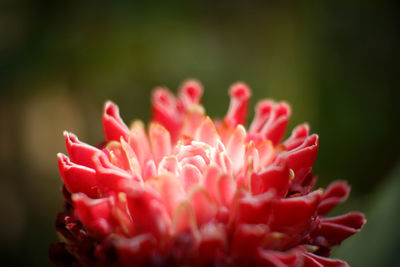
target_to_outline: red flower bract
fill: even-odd
[[[331,218],[323,217],[333,208],[348,197],[350,187],[343,181],[334,182],[325,191],[321,189],[311,191],[317,179],[311,170],[317,155],[319,142],[316,134],[310,134],[308,125],[304,124],[295,128],[288,140],[282,141],[291,111],[288,103],[263,100],[257,104],[254,117],[247,132],[244,126],[251,91],[244,83],[234,84],[229,91],[231,101],[226,115],[223,120],[213,120],[206,116],[200,102],[203,90],[198,81],[187,81],[181,87],[177,97],[164,88],[156,88],[152,96],[153,118],[146,130],[141,121],[134,121],[129,129],[120,117],[118,108],[113,102],[107,102],[104,107],[103,124],[106,142],[97,148],[81,142],[73,133],[64,132],[69,157],[58,153],[58,165],[64,184],[63,191],[65,199],[64,211],[57,215],[56,228],[63,242],[53,244],[50,249],[51,262],[59,266],[346,266],[346,262],[329,258],[332,246],[340,244],[343,240],[361,229],[365,222],[364,215],[354,212]]]

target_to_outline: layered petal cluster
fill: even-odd
[[[83,143],[72,133],[64,132],[68,155],[58,154],[58,165],[64,184],[63,191],[65,199],[64,211],[58,214],[56,226],[62,242],[53,244],[50,250],[51,260],[57,266],[346,266],[346,262],[328,258],[333,247],[361,229],[366,220],[361,213],[353,212],[337,217],[324,217],[330,210],[347,198],[350,188],[346,182],[336,181],[325,190],[312,190],[316,180],[312,168],[318,152],[318,135],[310,134],[308,124],[302,124],[295,128],[287,140],[282,141],[291,112],[288,103],[262,100],[256,105],[254,117],[248,129],[244,128],[251,91],[243,82],[232,85],[229,91],[231,100],[226,116],[219,121],[207,117],[201,104],[202,86],[197,81],[189,80],[182,85],[177,96],[162,88],[155,89],[152,96],[153,117],[147,128],[141,121],[134,121],[129,128],[120,117],[118,107],[110,101],[105,104],[103,118],[105,142],[97,147]]]

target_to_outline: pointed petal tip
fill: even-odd
[[[59,162],[59,164],[69,164],[70,162],[69,157],[62,153],[57,153],[57,157]]]
[[[66,130],[63,131],[64,138],[65,136],[66,141],[71,142],[76,142],[78,141],[78,137],[73,133]]]

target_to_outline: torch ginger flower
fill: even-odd
[[[359,232],[366,221],[362,213],[353,212],[337,217],[324,217],[330,210],[347,198],[350,188],[346,182],[336,181],[325,190],[312,190],[316,180],[312,170],[318,149],[318,135],[309,133],[308,124],[302,124],[295,128],[288,140],[282,141],[291,111],[288,103],[263,100],[257,104],[254,117],[247,131],[245,127],[250,90],[244,83],[234,84],[229,91],[231,99],[227,113],[223,120],[213,120],[207,117],[200,102],[203,90],[199,82],[190,80],[182,85],[176,97],[163,87],[155,89],[152,96],[153,117],[146,130],[142,122],[134,121],[129,129],[120,117],[118,107],[110,101],[104,105],[103,124],[106,142],[98,147],[91,146],[82,142],[72,133],[64,132],[69,157],[58,153],[58,165],[64,184],[63,191],[65,199],[64,211],[58,214],[56,226],[62,241],[51,246],[50,255],[52,263],[59,266],[302,266],[348,266],[344,261],[329,258],[332,248],[354,233]]]

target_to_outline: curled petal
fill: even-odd
[[[255,114],[252,122],[249,129],[249,133],[254,134],[259,133],[262,128],[271,116],[273,108],[274,108],[274,102],[270,100],[262,100],[257,103],[255,110]]]
[[[233,84],[229,90],[229,94],[231,99],[228,111],[225,117],[225,120],[230,123],[232,127],[234,127],[239,124],[244,124],[246,120],[248,102],[251,96],[251,92],[249,88],[246,84],[242,83]]]
[[[311,191],[317,180],[317,179],[313,172],[310,171],[307,175],[305,175],[304,179],[301,181],[300,181],[296,179],[295,178],[290,187],[289,193],[297,193],[301,195],[307,194]]]
[[[113,165],[104,154],[98,154],[95,157],[96,166],[95,164],[96,177],[100,190],[105,193],[112,192],[120,192],[124,190],[123,183],[126,181],[135,181],[140,182],[140,179],[125,171]]]
[[[314,134],[305,139],[301,145],[294,149],[288,152],[288,160],[287,160],[289,168],[291,168],[295,173],[295,178],[294,182],[299,183],[303,180],[310,171],[315,161],[318,151],[319,143],[319,139],[318,135]]]
[[[287,126],[290,115],[290,106],[287,104],[283,102],[276,104],[274,111],[273,110],[273,115],[267,124],[266,123],[260,132],[264,137],[265,139],[270,140],[275,145],[279,143],[282,139]]]
[[[337,259],[332,259],[324,257],[318,256],[314,254],[307,252],[304,255],[304,267],[346,267],[350,266],[345,262]]]
[[[122,146],[121,142],[111,141],[106,146],[104,151],[109,155],[109,159],[111,163],[119,168],[124,170],[127,171],[131,171],[130,168],[129,158]]]
[[[309,125],[305,123],[298,126],[293,130],[291,135],[284,143],[285,146],[288,151],[292,150],[302,144],[309,134]]]
[[[97,198],[99,194],[98,193],[96,178],[96,173],[93,169],[80,165],[71,162],[68,157],[61,153],[57,155],[58,157],[58,164],[60,173],[63,179],[64,183],[70,193],[77,193],[81,192],[92,198]]]
[[[272,141],[274,146],[278,144],[282,139],[291,113],[290,106],[284,102],[276,103],[272,101],[268,100],[264,100],[259,102],[256,107],[255,116],[252,123],[250,127],[249,133],[255,137],[259,134],[263,139]]]
[[[122,120],[119,114],[119,109],[117,105],[110,101],[107,101],[104,107],[103,120],[103,126],[106,140],[109,141],[119,141],[121,137],[121,136],[127,140],[129,134],[129,130],[128,128]]]
[[[320,215],[324,215],[328,213],[330,211],[338,204],[344,202],[347,198],[350,192],[350,186],[344,181],[335,181],[327,188],[322,197],[322,200],[318,207],[318,214]]]
[[[91,146],[80,141],[79,140],[76,135],[73,134],[66,131],[64,131],[64,135],[66,143],[66,146],[68,154],[71,159],[71,161],[77,164],[86,166],[92,168],[94,167],[93,156],[98,153],[102,151],[97,148],[92,146]]]
[[[303,266],[303,254],[301,250],[296,248],[287,251],[283,251],[265,250],[260,248],[259,250],[258,248],[259,253],[259,257],[261,258],[263,263],[267,266],[282,267],[296,267]]]
[[[319,226],[313,230],[311,234],[314,240],[314,244],[328,247],[340,244],[343,240],[361,230],[363,226],[366,222],[364,215],[358,212],[351,212],[344,215],[339,216],[330,218],[325,218],[321,219]]]

